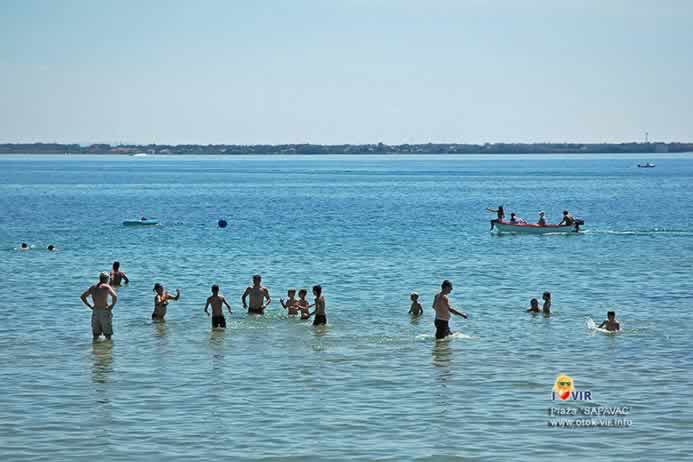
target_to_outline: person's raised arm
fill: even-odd
[[[176,301],[178,301],[180,297],[180,290],[178,289],[176,289],[176,296],[174,297],[169,297]]]
[[[249,287],[247,287],[243,294],[241,298],[243,307],[246,308],[247,308],[246,297],[250,294],[251,288]]]
[[[91,287],[85,291],[80,297],[83,303],[89,308],[93,310],[93,306],[88,302],[88,297],[91,293],[92,289]]]
[[[284,299],[282,298],[280,298],[280,302],[281,306],[285,309],[289,308],[288,307],[284,301]]]
[[[107,308],[112,310],[118,299],[117,294],[113,288],[109,286],[109,292],[111,296],[112,300],[112,303]]]

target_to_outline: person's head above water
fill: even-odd
[[[112,265],[112,267],[114,271],[118,271],[120,266],[120,265],[119,261],[114,261]]]
[[[99,279],[100,283],[104,284],[108,283],[108,282],[110,278],[109,274],[105,272],[101,272],[99,275]]]
[[[307,289],[303,288],[298,291],[298,293],[299,297],[304,298],[307,294]]]
[[[218,294],[219,290],[219,286],[217,284],[213,284],[215,285],[212,285],[211,290],[214,295]]]
[[[542,296],[542,299],[546,300],[550,300],[551,298],[551,293],[547,291],[545,291]]]
[[[414,292],[413,291],[410,295],[410,299],[413,301],[417,301],[419,297],[418,293]]]
[[[313,294],[318,297],[321,295],[322,289],[321,285],[314,285],[312,289]]]
[[[255,275],[253,275],[252,280],[255,285],[260,285],[262,279],[261,275],[257,274]]]
[[[615,312],[613,311],[609,311],[608,310],[607,317],[610,320],[614,320],[615,318]]]
[[[444,293],[449,293],[452,291],[453,287],[452,283],[448,280],[444,280],[441,285],[441,288]]]
[[[27,249],[28,248],[28,244],[24,242],[22,242],[20,247],[23,249]]]
[[[530,302],[530,304],[531,308],[536,309],[540,308],[539,307],[539,304],[537,299],[536,298],[532,298]]]
[[[55,250],[55,246],[51,244],[49,246],[48,244],[47,250],[49,251],[53,251]]]
[[[296,294],[296,289],[292,288],[289,288],[287,291],[287,295],[290,297],[294,297]]]
[[[154,291],[159,294],[163,293],[164,288],[162,284],[157,282],[158,283],[155,283],[153,290]]]
[[[564,216],[569,214],[570,213],[566,210],[564,210],[563,213]]]

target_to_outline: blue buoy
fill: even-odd
[[[225,228],[228,224],[226,220],[220,219],[218,222],[218,226],[221,228]]]

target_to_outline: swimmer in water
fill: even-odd
[[[118,299],[116,293],[108,283],[109,279],[108,273],[102,272],[99,276],[99,282],[85,291],[80,297],[83,303],[92,310],[92,318],[91,322],[92,326],[93,340],[97,340],[102,333],[106,339],[110,340],[113,333],[112,324],[112,310]],[[88,303],[89,296],[91,296],[93,304]],[[109,294],[111,298],[111,302],[109,305],[108,300]]]
[[[167,311],[167,307],[169,300],[177,301],[180,297],[180,292],[178,288],[176,291],[176,295],[174,296],[170,295],[165,289],[163,285],[159,283],[156,283],[153,290],[156,294],[154,300],[154,310],[151,316],[152,320],[165,321],[165,316]]]
[[[408,313],[409,314],[414,317],[417,317],[422,315],[423,313],[423,309],[420,303],[418,302],[419,296],[416,292],[412,292],[410,295],[411,305],[410,309]]]
[[[542,298],[544,302],[542,310],[545,316],[549,316],[551,313],[551,293],[547,291],[545,291],[542,296]]]
[[[48,244],[47,250],[50,252],[57,250],[56,249],[54,245],[50,244],[49,246]]]
[[[223,311],[223,306],[226,305],[229,314],[233,314],[230,306],[223,296],[219,295],[219,286],[215,284],[211,286],[212,295],[207,298],[206,304],[204,310],[207,315],[210,315],[208,309],[211,304],[212,308],[212,328],[226,328],[226,323]]]
[[[453,313],[466,319],[469,317],[464,313],[456,310],[450,305],[448,296],[451,292],[453,288],[452,284],[449,280],[444,280],[441,285],[441,292],[435,295],[433,303],[433,308],[435,311],[435,319],[434,323],[436,328],[436,339],[442,339],[453,334],[449,327],[450,313]]]
[[[130,282],[128,278],[124,272],[120,271],[120,264],[118,261],[114,261],[112,266],[112,270],[110,274],[110,280],[112,286],[119,287],[123,281],[126,285]]]
[[[285,303],[284,299],[280,298],[280,302],[283,308],[287,310],[289,315],[295,315],[299,314],[299,308],[298,300],[295,298],[296,294],[296,289],[292,288],[287,290],[287,294],[288,298]]]
[[[306,299],[307,295],[307,289],[303,288],[298,291],[299,300],[296,302],[300,310],[301,316],[301,320],[305,320],[309,318],[309,304]]]
[[[20,250],[29,250],[29,247],[27,243],[23,242],[22,242],[20,246]]]
[[[604,328],[609,331],[620,331],[620,324],[615,318],[615,311],[608,311],[607,316],[607,320],[603,321],[597,328]]]
[[[320,285],[315,285],[312,289],[313,295],[315,296],[315,300],[313,304],[308,307],[314,306],[315,310],[311,313],[308,314],[307,318],[311,318],[310,317],[315,315],[313,324],[314,326],[323,325],[327,325],[326,310],[326,304],[324,296],[322,294],[322,289]]]
[[[248,314],[264,314],[264,311],[271,302],[271,298],[268,289],[262,286],[262,277],[259,275],[253,275],[253,285],[246,288],[246,289],[242,296],[242,301],[243,307],[248,309]],[[246,301],[246,297],[250,298],[249,307]]]
[[[541,312],[538,301],[536,298],[532,298],[530,302],[530,308],[526,310],[528,311],[527,312],[535,313],[539,313]]]

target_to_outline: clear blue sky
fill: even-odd
[[[287,1],[69,1],[0,0],[0,142],[87,142],[276,144],[280,143],[549,142],[600,142],[641,141],[648,130],[652,140],[693,142],[693,0],[416,1],[397,0]]]

